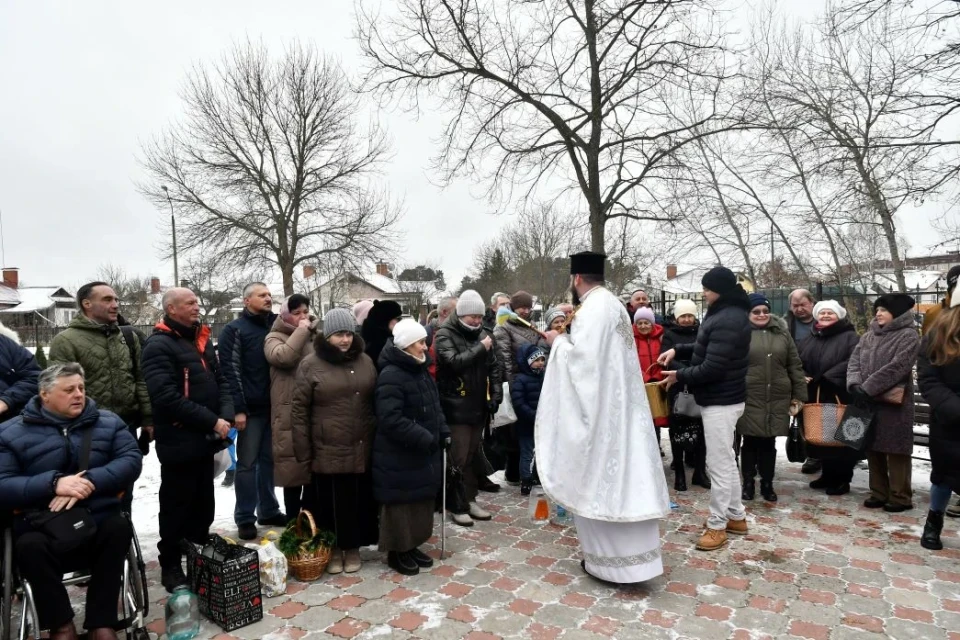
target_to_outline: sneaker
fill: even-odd
[[[343,564],[343,569],[344,573],[355,573],[361,569],[362,563],[359,552],[359,549],[351,549],[345,551],[343,555],[344,559]]]
[[[161,578],[162,585],[167,592],[172,594],[177,587],[189,584],[188,579],[180,565],[175,565],[177,566],[162,569]]]
[[[748,535],[748,524],[745,518],[742,520],[728,520],[726,527],[726,533],[737,535]]]
[[[696,549],[706,551],[713,551],[722,548],[727,542],[727,533],[723,530],[708,529],[707,528],[696,544]]]
[[[461,514],[451,513],[451,520],[454,524],[465,527],[471,527],[474,525],[474,521],[469,514]]]
[[[434,563],[433,559],[419,549],[415,548],[406,554],[421,568],[428,568],[432,567]]]
[[[327,574],[335,575],[343,573],[344,568],[342,551],[338,548],[334,548],[331,553],[331,557],[327,567]]]
[[[812,474],[820,472],[822,468],[822,464],[820,460],[815,459],[811,458],[807,458],[803,464],[800,471],[804,474]]]
[[[242,540],[247,540],[245,541],[254,540],[257,536],[257,529],[255,523],[246,523],[238,525],[238,537]]]
[[[258,520],[258,524],[264,526],[268,526],[285,527],[291,519],[281,511],[278,514],[269,518]]]
[[[913,504],[900,504],[888,503],[883,506],[883,511],[890,513],[899,513],[914,509]]]
[[[225,472],[223,481],[221,483],[221,487],[231,487],[234,485],[235,477],[235,470],[229,470]]]
[[[834,496],[838,496],[845,495],[849,493],[851,488],[849,483],[844,483],[838,486],[828,487],[825,491],[826,495]]]
[[[488,521],[492,519],[492,514],[480,507],[478,503],[474,502],[470,502],[469,507],[469,515],[473,520],[482,521]]]
[[[945,511],[945,515],[951,517],[960,517],[960,501],[955,505],[949,506]]]
[[[870,497],[864,501],[863,506],[869,509],[879,509],[884,507],[887,501]]]
[[[390,551],[388,554],[388,565],[397,572],[403,575],[415,575],[420,572],[420,568],[417,562],[411,557],[409,553],[402,552]]]
[[[501,490],[501,486],[497,483],[492,481],[487,477],[483,476],[478,482],[478,490],[483,492],[496,493]]]

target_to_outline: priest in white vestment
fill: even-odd
[[[574,302],[578,305],[567,333],[547,333],[551,351],[537,413],[535,432],[537,470],[546,494],[573,514],[583,554],[585,571],[595,578],[616,583],[634,583],[648,580],[663,573],[660,545],[659,520],[671,511],[656,433],[645,391],[631,325],[623,304],[603,286],[604,255],[587,252],[570,256]]]

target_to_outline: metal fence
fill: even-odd
[[[66,329],[67,327],[59,327],[47,325],[38,325],[16,326],[11,326],[10,328],[18,333],[21,343],[26,347],[35,348],[38,344],[43,346],[48,347],[55,336]],[[218,340],[219,334],[226,323],[214,323],[209,325],[211,329],[211,336],[215,342]],[[134,325],[137,330],[143,335],[148,337],[154,331],[154,325]]]

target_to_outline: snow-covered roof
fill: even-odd
[[[401,281],[373,272],[368,273],[350,273],[349,275],[363,281],[372,287],[380,291],[384,296],[397,297],[411,296],[418,294],[431,305],[437,305],[444,298],[448,296],[449,292],[438,289],[434,281]],[[319,287],[324,287],[346,274],[341,274],[322,283]]]
[[[0,285],[0,305],[15,305],[19,303],[20,299],[16,289],[4,285]]]
[[[702,293],[703,288],[702,283],[702,279],[704,275],[709,269],[705,268],[693,269],[680,273],[674,278],[666,280],[662,288],[665,293],[676,295],[690,295]],[[752,291],[753,286],[743,274],[735,271],[738,282],[742,284],[748,291]]]
[[[945,293],[947,285],[944,273],[940,271],[926,270],[904,270],[904,277],[908,293],[917,291],[926,292],[939,290]],[[898,285],[893,270],[881,270],[870,274],[866,274],[860,279],[852,282],[851,286],[863,293],[877,293],[877,286],[884,292],[898,290]]]
[[[5,309],[0,309],[0,313],[9,314],[20,314],[46,310],[60,302],[73,302],[73,297],[61,287],[21,287],[16,290],[20,302],[16,306]]]

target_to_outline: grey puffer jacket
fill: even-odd
[[[913,370],[919,352],[920,340],[914,313],[910,310],[881,327],[875,319],[860,340],[851,357],[847,372],[847,389],[858,386],[876,401],[877,417],[875,425],[876,435],[870,451],[889,454],[911,455],[913,447],[913,431],[915,414]],[[900,406],[884,403],[878,400],[886,391],[901,385],[905,387],[904,402]]]
[[[542,338],[538,331],[512,320],[508,320],[507,322],[496,327],[493,332],[497,353],[497,357],[500,368],[502,380],[511,384],[518,371],[517,356],[522,347],[528,344],[546,346],[546,342]]]
[[[753,327],[749,358],[750,362],[747,377],[747,394],[745,410],[737,425],[737,430],[741,435],[757,437],[768,437],[787,436],[789,428],[789,410],[792,399],[806,401],[807,391],[804,372],[798,353],[796,345],[789,333],[786,321],[778,317],[772,316],[766,328]]]

